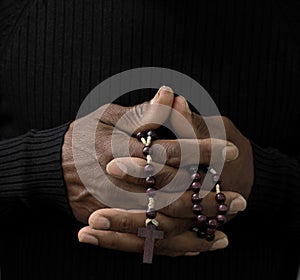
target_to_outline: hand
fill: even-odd
[[[243,135],[229,118],[222,116],[221,120],[224,126],[226,134],[226,140],[234,144],[234,147],[227,147],[225,154],[226,161],[221,174],[222,180],[222,189],[225,190],[235,191],[241,194],[247,199],[250,195],[254,179],[254,168],[252,148],[250,141]],[[212,138],[209,140],[211,131],[213,133],[214,137],[222,139],[224,137],[220,132],[219,127],[220,121],[220,117],[203,117],[190,111],[188,104],[184,97],[180,96],[175,98],[173,105],[173,108],[184,117],[193,128],[198,139],[202,139],[205,145],[200,144],[202,149],[202,157],[209,159],[211,155],[211,148],[208,144],[209,142],[214,143]],[[172,113],[170,118],[174,130],[182,137],[190,138],[186,130],[178,120],[178,114]],[[169,158],[173,157],[172,153],[169,153]]]
[[[197,254],[197,252],[220,248],[227,246],[228,241],[224,233],[217,231],[214,246],[213,246],[205,240],[198,238],[194,233],[189,230],[195,223],[195,217],[191,209],[191,192],[187,190],[179,199],[160,210],[157,217],[160,222],[160,229],[165,230],[165,239],[156,241],[156,246],[155,253],[172,256],[183,255],[192,255]],[[123,211],[119,209],[101,209],[93,213],[90,217],[89,222],[89,226],[81,229],[78,235],[80,241],[109,248],[133,252],[139,252],[143,251],[144,240],[136,235],[138,227],[144,227],[145,215],[142,213],[134,213],[130,211]],[[146,163],[145,160],[139,157],[133,158],[123,157],[112,160],[107,166],[107,171],[121,181],[126,181],[131,184],[134,189],[138,187],[143,187],[144,178],[143,167]],[[175,159],[174,163],[175,167],[153,163],[156,169],[160,171],[156,174],[158,182],[165,182],[159,186],[162,186],[172,179],[171,175],[177,172],[181,172],[177,184],[186,184],[187,181],[181,180],[191,176],[185,171],[176,169],[179,153],[171,147],[178,147],[177,141],[160,140],[159,147],[167,147],[167,157],[169,161],[173,160],[169,155],[172,150],[176,153]],[[228,221],[239,211],[243,211],[246,207],[246,201],[241,195],[231,192],[225,192],[227,198],[226,203],[230,206],[227,215]],[[202,203],[205,209],[204,214],[208,216],[215,216],[217,207],[213,193],[209,193],[204,199]],[[235,153],[227,153],[226,157],[234,160],[237,156],[237,149],[232,143],[223,140],[213,139],[213,143],[222,155],[223,147],[229,147],[234,149]],[[205,147],[209,150],[212,140],[200,142],[198,141],[192,145],[206,144]],[[202,164],[207,163],[208,157],[201,157]],[[193,149],[190,149],[191,155],[186,156],[186,160],[190,162],[190,157],[193,153]],[[128,173],[120,169],[120,161],[128,172]],[[166,193],[166,198],[171,195]],[[186,142],[190,146],[191,141]],[[221,239],[222,241],[216,242]]]
[[[144,248],[144,239],[137,236],[138,228],[145,226],[145,213],[136,213],[132,211],[127,211],[119,209],[100,209],[91,214],[89,218],[89,226],[82,228],[78,234],[79,241],[82,242],[100,246],[105,248],[138,253],[143,252]],[[214,242],[210,242],[198,237],[196,232],[189,230],[196,225],[195,219],[191,211],[186,214],[187,218],[174,218],[164,214],[158,213],[156,218],[159,222],[158,230],[164,230],[164,239],[155,241],[154,253],[157,254],[171,256],[193,256],[202,252],[225,248],[228,243],[227,237],[222,231],[216,230]],[[213,194],[206,196],[203,200],[204,209],[211,215],[216,215],[216,206]],[[246,206],[245,200],[242,199],[243,205],[240,201],[238,208],[236,203],[233,208],[229,206],[229,210],[226,216],[229,220],[238,210],[242,211]],[[229,192],[224,192],[227,198],[227,203],[231,206],[233,200],[242,198],[237,193]],[[175,202],[172,206],[174,216],[182,216],[181,209],[181,205]]]
[[[121,157],[125,155],[129,145],[129,153],[138,157],[142,157],[142,144],[135,138],[130,136],[137,129],[155,129],[159,123],[163,123],[169,116],[174,97],[174,94],[166,87],[162,87],[151,101],[132,107],[124,107],[113,104],[101,107],[94,112],[71,123],[69,129],[65,135],[62,151],[62,167],[69,200],[73,213],[76,219],[83,223],[87,223],[88,217],[94,210],[108,206],[104,201],[98,198],[110,188],[117,186],[125,190],[129,190],[132,192],[144,192],[144,188],[136,187],[132,187],[128,182],[121,182],[106,173],[105,169],[108,162],[116,155]],[[112,146],[112,134],[116,135],[116,145]],[[83,185],[82,178],[85,177],[85,184],[88,188]],[[94,148],[97,153],[92,153]],[[164,105],[162,110],[160,105]],[[95,124],[96,129],[92,128]],[[115,148],[114,152],[111,148]]]
[[[156,140],[152,147],[155,172],[160,171],[155,175],[159,186],[165,186],[171,182],[180,188],[184,188],[189,180],[190,174],[182,168],[177,168],[180,164],[186,166],[199,163],[208,166],[211,162],[212,149],[215,153],[215,160],[226,158],[226,160],[221,174],[222,182],[222,190],[229,190],[239,193],[247,199],[253,186],[254,174],[252,148],[249,140],[244,136],[240,132],[228,118],[224,117],[221,118],[224,124],[227,140],[221,138],[225,137],[218,131],[218,127],[220,118],[214,117],[203,117],[190,111],[187,102],[181,95],[174,99],[173,108],[179,113],[176,114],[172,111],[170,118],[174,131],[185,139],[169,140]],[[106,167],[108,173],[116,178],[127,181],[133,185],[137,186],[142,184],[143,173],[144,159],[124,157],[113,159]],[[179,118],[179,114],[194,128],[194,133],[198,139],[188,139],[192,137],[190,133],[186,128],[186,122],[184,123]],[[207,126],[208,123],[211,131],[214,130],[214,135],[222,139],[211,138]],[[125,166],[128,172],[124,173],[118,166]],[[200,159],[194,151],[200,149]],[[182,147],[184,147],[184,155],[180,152]],[[178,178],[174,180],[176,174],[179,174]],[[160,163],[164,163],[163,167]]]

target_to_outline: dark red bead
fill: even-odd
[[[206,240],[209,241],[213,241],[215,237],[215,234],[208,235],[207,233]]]
[[[220,176],[221,175],[216,174],[212,176],[212,179],[214,183],[221,183]]]
[[[146,217],[150,219],[154,219],[156,216],[156,211],[154,209],[150,209],[146,211]]]
[[[214,228],[207,228],[206,231],[207,236],[208,235],[212,235],[215,234],[216,229]]]
[[[197,204],[201,203],[202,199],[202,196],[198,193],[194,193],[193,195],[192,193],[192,198],[191,198],[193,203],[196,204]]]
[[[143,149],[143,153],[145,157],[146,156],[151,155],[151,148],[149,146],[145,146]]]
[[[202,214],[203,209],[202,205],[198,204],[194,204],[192,208],[192,210],[194,214],[198,215]]]
[[[221,203],[223,204],[226,200],[226,196],[222,193],[217,193],[215,197],[216,202]]]
[[[205,226],[206,224],[207,218],[208,217],[202,214],[201,214],[197,216],[197,224],[200,226]]]
[[[147,176],[149,177],[146,177],[145,181],[147,186],[149,187],[153,187],[154,186],[156,182],[155,177],[151,176]]]
[[[201,180],[201,176],[200,173],[196,172],[197,173],[193,173],[191,176],[191,179],[194,181],[200,181]]]
[[[193,174],[198,172],[198,167],[196,166],[191,166],[189,169],[190,173]]]
[[[146,192],[147,193],[149,197],[154,197],[156,193],[157,189],[152,187],[151,187],[147,189]]]
[[[220,214],[225,214],[228,210],[228,206],[225,204],[221,204],[218,206],[218,210]]]
[[[154,172],[154,168],[153,165],[149,164],[147,164],[144,166],[144,170],[147,176],[152,176]]]
[[[215,228],[219,225],[218,224],[216,220],[217,219],[211,219],[207,222],[207,226],[210,228]]]
[[[201,188],[201,183],[198,181],[196,181],[192,183],[190,189],[195,193],[199,193],[199,192]]]
[[[150,136],[152,140],[153,140],[157,139],[157,135],[155,131],[152,130],[147,132],[147,136]]]
[[[146,137],[146,133],[144,132],[138,132],[136,135],[136,136],[141,142],[141,138],[145,138]]]
[[[222,224],[226,223],[227,219],[226,216],[222,215],[217,215],[216,219],[218,223],[218,225],[224,225]]]

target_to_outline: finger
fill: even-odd
[[[191,200],[193,192],[191,191],[187,191],[180,197],[175,201],[162,209],[158,210],[162,213],[169,216],[181,218],[189,218],[196,217],[192,210],[193,204]],[[235,192],[224,191],[226,198],[225,204],[228,206],[228,210],[226,214],[227,219],[229,220],[240,211],[244,211],[246,209],[247,203],[245,199],[239,194]],[[201,204],[203,207],[203,214],[209,217],[215,217],[218,213],[218,205],[215,199],[215,192],[208,192],[206,196],[202,200]]]
[[[223,232],[219,231],[215,231],[215,237],[213,241],[208,241],[203,238],[199,238],[195,232],[191,231],[187,231],[175,236],[171,238],[164,240],[157,240],[155,244],[155,252],[158,254],[168,255],[171,256],[190,255],[190,253],[204,252],[208,251],[212,251],[225,248],[228,244],[228,238]]]
[[[209,165],[222,160],[226,160],[227,162],[235,160],[239,155],[239,149],[232,143],[226,140],[206,138],[208,139],[188,139],[166,140],[157,140],[152,144],[151,151],[151,156],[153,161],[159,163],[168,165],[174,167],[185,166],[199,164]],[[143,144],[133,137],[128,138],[120,136],[118,137],[114,137],[111,147],[112,147],[112,153],[114,158],[132,157],[139,158],[146,158],[143,152]],[[126,164],[128,164],[128,170],[139,168],[136,164],[135,160],[131,161],[126,160]],[[116,176],[120,176],[123,174],[113,174]]]
[[[93,229],[97,229],[115,231],[127,233],[133,233],[137,234],[138,228],[145,227],[145,212],[135,213],[131,211],[112,208],[106,208],[104,209],[100,209],[92,213],[89,219],[89,224]],[[161,214],[157,213],[156,219],[159,223],[158,229],[164,231],[165,238],[171,237],[183,232],[189,229],[194,225],[194,221],[191,219],[185,219],[171,218]]]
[[[78,234],[78,238],[80,242],[87,243],[92,245],[96,245],[104,248],[129,252],[134,252],[138,253],[143,251],[144,244],[144,240],[136,235],[137,234],[124,233],[116,231],[101,230],[97,230],[92,228],[88,226],[81,229]]]
[[[169,116],[173,102],[174,98],[174,94],[172,89],[166,86],[162,86],[158,91],[151,101],[140,104],[132,107],[125,107],[114,104],[110,104],[103,112],[101,118],[101,122],[107,124],[111,126],[115,126],[122,130],[126,132],[130,135],[136,133],[137,131],[155,129],[165,122]]]
[[[152,157],[153,161],[163,163],[174,167],[191,165],[196,164],[200,164],[209,165],[222,160],[230,161],[234,160],[238,157],[239,153],[238,148],[232,143],[228,141],[219,139],[209,138],[204,139],[188,139],[166,140],[158,140],[153,143],[152,148]]]
[[[233,143],[223,140],[217,139],[208,138],[195,140],[197,139],[162,140],[158,141],[152,146],[153,152],[153,160],[159,162],[166,158],[166,164],[173,166],[183,166],[194,164],[201,164],[208,165],[217,161],[224,160],[233,160],[238,156],[238,151],[236,147]],[[160,157],[163,155],[163,158]]]
[[[177,96],[174,100],[173,105],[173,109],[170,118],[171,124],[175,132],[180,136],[186,138],[196,138],[201,138],[199,139],[208,138],[217,138],[225,140],[227,130],[231,128],[230,122],[226,121],[229,119],[221,116],[216,116],[204,117],[198,114],[191,112],[187,100],[182,96]],[[188,123],[193,129],[186,129]],[[182,117],[186,120],[187,121],[182,121]]]
[[[157,184],[157,188],[160,189],[167,185],[171,183],[176,187],[171,189],[174,191],[179,190],[185,190],[189,187],[186,183],[190,181],[190,173],[186,169],[180,168],[180,169],[154,162],[148,165],[146,160],[141,158],[122,157],[113,160],[109,162],[106,168],[107,173],[128,183],[136,185],[145,186],[145,178],[149,176],[155,176]]]
[[[187,231],[172,238],[165,238],[161,240],[157,240],[155,243],[154,252],[156,254],[172,256],[189,255],[192,253],[210,251],[225,248],[228,244],[228,240],[226,235],[220,231],[216,231],[214,241],[212,242],[206,240],[198,237],[196,233],[191,231]],[[102,247],[109,249],[119,250],[129,252],[142,253],[144,249],[144,238],[139,237],[135,234],[118,232],[117,231],[97,230],[90,227],[84,227],[79,231],[78,236],[79,241],[85,243]]]

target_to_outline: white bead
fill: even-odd
[[[218,173],[211,167],[209,167],[208,171],[212,174],[214,175]]]
[[[150,197],[149,196],[148,208],[153,209],[154,209],[154,198]]]
[[[147,143],[145,139],[145,137],[144,139],[142,136],[141,141],[144,145],[147,145]]]
[[[152,157],[149,155],[146,156],[147,164],[150,164],[152,161]]]

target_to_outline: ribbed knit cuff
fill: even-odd
[[[22,213],[36,213],[41,212],[53,215],[65,213],[72,216],[71,209],[69,205],[61,165],[61,155],[64,136],[70,124],[68,123],[55,128],[41,131],[31,130],[26,134],[16,138],[0,142],[0,217],[7,216],[8,212],[10,217],[20,217]]]
[[[299,162],[295,159],[290,158],[277,150],[272,148],[261,148],[252,142],[254,161],[254,167],[255,177],[253,187],[250,195],[248,199],[248,205],[245,211],[241,215],[243,220],[246,216],[250,225],[252,224],[264,226],[271,224],[276,231],[284,231],[287,237],[290,233],[293,235],[299,235],[300,226],[299,221],[299,208],[297,205],[297,201],[300,196],[300,177]]]

